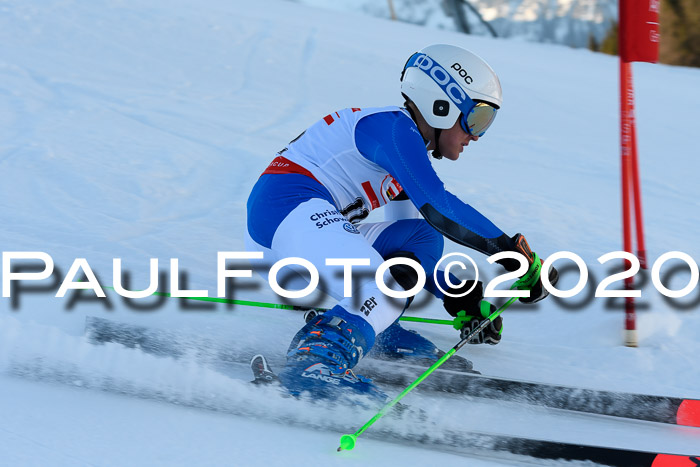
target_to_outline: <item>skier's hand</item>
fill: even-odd
[[[540,275],[542,264],[540,259],[530,248],[524,236],[520,234],[516,234],[513,238],[515,245],[515,251],[525,256],[529,264],[528,270],[516,283],[517,290],[530,290],[530,297],[521,297],[519,300],[523,303],[535,303],[547,297],[550,293],[543,287]],[[518,261],[514,259],[507,258],[497,261],[508,271],[514,271],[518,269],[520,265]],[[552,286],[558,282],[559,276],[558,272],[552,265],[549,270],[549,280]]]
[[[498,309],[487,301],[481,301],[479,308],[480,313],[476,316],[465,311],[460,311],[455,320],[455,327],[461,325],[459,337],[463,339],[479,326],[484,319]],[[470,344],[485,344],[495,345],[500,342],[503,329],[503,321],[500,315],[489,324],[489,325],[470,340]]]
[[[450,289],[450,293],[454,295],[459,295],[473,287],[469,293],[461,297],[451,297],[447,295],[443,298],[443,304],[446,310],[451,316],[455,317],[455,328],[459,330],[461,338],[465,337],[496,309],[493,305],[483,300],[483,285],[480,281],[474,284],[474,281],[466,281],[464,285],[458,288]],[[500,315],[488,326],[470,341],[471,344],[478,344],[487,343],[493,345],[500,343],[503,327],[503,321]]]

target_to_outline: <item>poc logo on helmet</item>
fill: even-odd
[[[424,54],[418,58],[415,63],[418,68],[429,74],[434,81],[443,88],[444,92],[457,104],[463,103],[466,97],[467,97],[463,89],[458,85],[447,71],[428,56]]]
[[[458,72],[460,76],[464,79],[465,83],[469,85],[473,83],[473,79],[468,73],[465,69],[463,69],[459,63],[455,63],[450,67],[453,69]]]

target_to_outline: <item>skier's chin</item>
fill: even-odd
[[[456,151],[451,153],[445,154],[442,155],[447,159],[452,161],[456,161],[460,156],[461,155],[461,151]]]

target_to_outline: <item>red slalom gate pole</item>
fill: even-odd
[[[631,211],[630,198],[633,193],[632,186],[634,177],[632,172],[633,166],[633,158],[634,120],[633,116],[634,106],[634,98],[631,71],[631,64],[620,59],[620,70],[621,122],[621,158],[622,192],[623,248],[626,252],[632,253]],[[636,347],[638,343],[636,327],[636,311],[633,297],[625,297],[625,331],[624,342],[627,347]],[[630,277],[625,279],[625,290],[631,290],[634,286],[634,280]],[[625,269],[630,266],[625,260]]]
[[[632,179],[632,191],[634,203],[634,211],[636,231],[637,253],[640,263],[642,269],[647,269],[647,263],[642,212],[642,206],[641,187],[636,136],[636,124],[633,116],[631,129],[632,143],[631,173]],[[630,70],[630,86],[632,81]]]
[[[656,0],[618,0],[619,23],[618,40],[620,63],[621,129],[622,202],[623,214],[623,245],[625,251],[632,254],[631,198],[633,196],[638,256],[641,267],[647,268],[646,248],[644,240],[639,169],[636,142],[636,133],[634,117],[634,96],[631,63],[637,61],[653,63],[658,62],[659,36],[659,12],[660,2]],[[625,345],[637,347],[636,321],[634,298],[626,298],[625,337]],[[631,290],[635,284],[632,278],[625,279],[625,290]]]

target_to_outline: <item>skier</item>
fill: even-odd
[[[485,316],[489,309],[482,310],[483,288],[481,282],[451,280],[449,284],[440,273],[434,281],[433,271],[443,252],[444,237],[489,256],[506,250],[521,253],[527,258],[530,296],[520,301],[534,304],[548,295],[539,278],[540,262],[520,233],[511,238],[476,210],[446,190],[431,165],[430,158],[457,160],[465,147],[483,137],[502,105],[501,85],[495,72],[478,56],[458,46],[433,44],[410,56],[401,74],[401,91],[405,101],[404,107],[350,108],[331,113],[313,125],[283,149],[261,175],[247,200],[247,249],[262,252],[269,261],[301,256],[317,267],[324,291],[340,301],[331,310],[310,320],[293,338],[279,380],[294,395],[309,391],[315,396],[335,397],[338,390],[383,397],[369,379],[354,374],[353,367],[374,347],[373,354],[385,359],[412,359],[432,364],[443,354],[432,342],[397,324],[410,299],[398,307],[379,290],[373,274],[354,281],[352,297],[346,297],[341,267],[326,264],[326,258],[370,258],[370,265],[353,267],[353,272],[373,271],[385,260],[399,257],[415,260],[426,273],[426,289],[442,301],[449,315],[466,314],[467,322],[462,332],[471,331]],[[407,198],[423,217],[373,223],[362,223],[372,210]],[[418,281],[417,273],[410,266],[398,264],[387,269],[387,284],[390,275],[404,290],[411,290]],[[500,316],[478,336],[477,343],[498,344],[504,327]],[[520,265],[514,258],[498,261],[508,271],[516,271]],[[559,276],[553,267],[549,277],[553,285]]]

